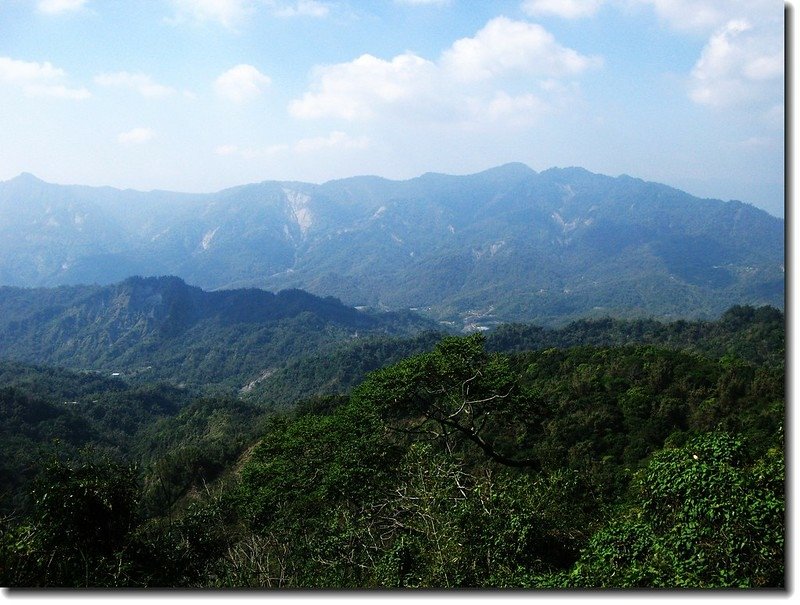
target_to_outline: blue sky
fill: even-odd
[[[255,0],[0,0],[0,181],[26,171],[52,182],[200,192],[270,179],[318,182],[365,173],[405,179],[430,171],[464,175],[515,160],[540,170],[555,166],[578,166],[613,176],[624,174],[672,185],[699,196],[747,201],[782,217],[784,184],[783,3],[769,0]]]

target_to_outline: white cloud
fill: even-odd
[[[25,94],[32,96],[46,96],[74,100],[83,100],[91,97],[91,93],[85,88],[71,88],[62,83],[66,76],[66,72],[62,69],[54,67],[50,62],[39,63],[17,60],[6,57],[0,57],[0,82],[5,82],[21,88]]]
[[[756,56],[745,62],[743,69],[743,74],[748,78],[755,81],[762,80],[767,80],[784,77],[785,60],[783,52],[777,50],[771,54],[767,55]]]
[[[49,62],[40,63],[15,60],[8,57],[0,57],[0,79],[10,82],[33,82],[50,81],[61,78],[65,76],[64,70],[55,67]]]
[[[218,95],[235,102],[241,103],[256,99],[262,92],[263,88],[271,84],[271,79],[252,65],[240,64],[221,74],[215,81],[214,86]]]
[[[710,107],[724,107],[745,106],[758,111],[757,104],[766,121],[776,121],[768,116],[776,115],[775,106],[781,106],[785,66],[784,47],[784,4],[775,0],[526,0],[521,7],[530,15],[550,13],[568,17],[580,16],[581,8],[589,15],[603,4],[617,5],[624,8],[637,5],[650,7],[665,26],[676,32],[690,36],[708,36],[708,40],[688,77],[688,95],[693,102]]]
[[[316,81],[311,92],[307,92],[302,98],[292,102],[289,107],[291,115],[301,118],[335,117],[350,120],[374,117],[383,106],[410,100],[416,96],[420,95],[436,81],[436,68],[433,63],[411,53],[406,53],[388,61],[366,54],[351,62],[319,68],[316,73]]]
[[[526,0],[522,5],[522,10],[528,15],[534,17],[545,15],[553,15],[569,19],[574,19],[593,16],[604,2],[604,0]]]
[[[235,30],[259,10],[265,9],[271,16],[281,18],[305,17],[316,18],[323,18],[329,15],[332,7],[330,3],[319,0],[171,0],[174,10],[174,17],[168,21],[175,23],[193,22],[198,23],[217,23],[230,30]]]
[[[602,60],[597,57],[588,57],[558,44],[553,36],[538,24],[516,21],[503,17],[498,17],[488,22],[474,37],[457,40],[442,56],[442,65],[459,79],[466,81],[474,81],[487,79],[512,72],[529,75],[553,77],[578,74],[591,67],[602,65]]]
[[[521,125],[534,122],[550,110],[549,104],[533,93],[528,93],[516,96],[512,96],[503,91],[498,91],[488,105],[486,112],[491,121],[510,120]]]
[[[302,139],[295,144],[294,150],[301,153],[313,152],[328,149],[338,149],[342,150],[357,149],[364,149],[368,147],[370,143],[368,137],[360,137],[354,138],[341,131],[335,131],[326,136]]]
[[[32,96],[43,96],[69,100],[85,100],[91,98],[91,92],[85,88],[72,88],[59,84],[52,84],[50,85],[31,85],[26,88],[26,92]]]
[[[37,5],[37,10],[42,13],[50,15],[54,15],[81,10],[86,5],[88,0],[38,0]]]
[[[514,107],[530,116],[541,97],[526,96],[517,89],[515,101],[494,96],[505,80],[513,81],[514,88],[541,86],[539,79],[550,80],[573,77],[602,63],[598,58],[584,56],[557,43],[541,26],[500,17],[492,20],[472,38],[459,39],[435,62],[408,51],[389,60],[365,54],[350,62],[319,67],[314,71],[311,89],[290,103],[289,111],[292,116],[304,119],[335,118],[347,120],[370,119],[390,115],[398,119],[406,119],[412,115],[417,118],[453,122],[508,115]]]
[[[150,128],[138,127],[129,131],[121,133],[118,135],[117,139],[120,144],[133,145],[143,144],[150,141],[155,137],[155,132]]]
[[[95,77],[95,82],[100,86],[123,88],[133,90],[145,97],[152,98],[160,98],[172,95],[176,93],[175,89],[154,82],[150,76],[142,73],[131,73],[123,71],[114,73],[101,74]]]
[[[328,16],[330,12],[330,5],[326,3],[315,0],[298,0],[292,4],[286,5],[271,2],[273,15],[283,18],[302,17],[323,18]]]
[[[709,34],[732,20],[745,19],[754,23],[761,23],[771,21],[782,24],[783,18],[784,3],[773,0],[628,0],[639,4],[651,6],[659,19],[671,28],[679,31]],[[623,3],[627,0],[616,0],[614,1]]]
[[[725,8],[722,4],[729,4],[737,0],[725,0],[721,2],[714,0],[635,0],[639,3],[652,6],[657,16],[671,28],[684,31],[699,30],[707,31],[720,25],[724,20]]]
[[[181,22],[187,21],[199,23],[215,22],[229,29],[234,29],[244,21],[248,15],[253,12],[252,0],[172,0],[175,12],[174,21]]]
[[[753,21],[761,21],[765,19],[782,20],[783,3],[775,0],[522,0],[521,9],[528,15],[534,17],[545,15],[552,15],[570,19],[590,17],[596,14],[602,6],[608,5],[627,10],[635,6],[650,7],[662,23],[674,30],[687,33],[709,34],[731,20],[744,18]]]
[[[784,72],[783,44],[781,38],[774,38],[746,20],[739,19],[730,21],[716,31],[709,39],[691,73],[689,97],[698,104],[713,106],[727,106],[767,101],[771,102],[782,90],[782,80]]]

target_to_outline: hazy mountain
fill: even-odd
[[[190,286],[176,277],[146,278],[135,277],[109,286],[64,286],[52,289],[0,287],[0,358],[100,372],[108,376],[139,377],[148,381],[160,380],[197,385],[216,385],[238,389],[298,355],[321,354],[327,347],[366,335],[410,335],[437,325],[410,313],[370,313],[353,309],[332,298],[320,298],[296,289],[273,293],[256,289],[241,289],[209,292]]]
[[[0,184],[0,283],[24,286],[117,282],[130,275],[174,274],[197,286],[211,289],[252,286],[270,289],[301,288],[318,295],[334,295],[347,304],[420,309],[460,325],[489,325],[502,319],[556,323],[586,315],[645,315],[667,317],[714,317],[733,304],[768,304],[782,308],[784,292],[784,221],[744,203],[700,199],[670,187],[625,176],[614,178],[575,168],[535,171],[516,163],[467,176],[428,174],[404,182],[361,176],[317,185],[289,182],[266,182],[200,195],[49,185],[27,174]]]

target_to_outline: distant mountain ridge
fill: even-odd
[[[715,317],[733,304],[784,306],[784,221],[745,203],[700,199],[670,187],[625,176],[613,178],[577,168],[554,168],[538,173],[522,164],[509,164],[469,176],[452,176],[430,173],[403,182],[374,177],[354,177],[320,184],[270,181],[236,187],[211,194],[188,194],[52,185],[25,174],[0,184],[0,283],[19,286],[52,286],[64,284],[115,283],[131,275],[174,275],[205,289],[257,287],[275,290],[298,287],[320,296],[334,295],[347,304],[397,309],[415,308],[461,327],[482,327],[509,320],[556,324],[585,316]]]
[[[245,385],[269,369],[299,355],[320,354],[328,347],[364,335],[405,336],[437,327],[435,323],[408,313],[373,313],[355,310],[332,298],[320,298],[300,290],[286,290],[275,294],[254,288],[209,292],[190,286],[177,277],[144,278],[133,277],[117,284],[102,286],[64,286],[52,289],[0,287],[0,358],[128,377],[142,376],[149,381],[161,380],[198,385],[223,385],[228,389]]]

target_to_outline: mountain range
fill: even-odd
[[[117,283],[130,276],[173,275],[204,289],[264,288],[272,291],[300,288],[316,295],[338,297],[345,305],[392,309],[412,309],[461,329],[485,328],[504,321],[525,321],[553,325],[588,316],[646,316],[666,319],[716,317],[733,304],[784,306],[784,221],[743,202],[700,199],[673,188],[627,176],[609,177],[577,168],[553,168],[539,173],[521,164],[509,164],[469,176],[429,174],[401,182],[366,175],[319,184],[267,181],[204,195],[48,184],[27,173],[0,184],[0,284],[22,287]]]
[[[174,384],[228,391],[257,384],[290,359],[324,352],[345,342],[369,336],[406,336],[439,327],[436,323],[409,312],[372,312],[356,310],[331,297],[321,298],[300,290],[285,290],[276,294],[258,289],[240,289],[206,292],[175,277],[142,278],[134,276],[114,285],[68,286],[41,288],[0,287],[0,359],[68,368],[111,378],[118,377],[141,382],[169,381]]]

